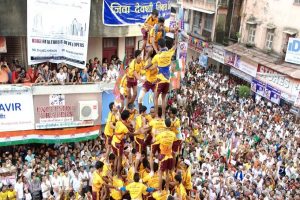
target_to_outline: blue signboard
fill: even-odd
[[[151,13],[154,9],[158,10],[160,16],[166,19],[170,18],[171,8],[171,0],[142,0],[144,1],[136,0],[104,0],[103,3],[103,13],[102,11],[104,25],[113,26],[124,26],[142,23],[144,23],[147,18]]]
[[[265,89],[265,97],[272,102],[278,104],[280,103],[281,93],[282,92],[277,89],[267,84],[266,88]]]
[[[104,91],[102,94],[102,116],[101,123],[102,125],[106,123],[109,111],[109,104],[112,102],[114,102],[115,98],[112,90],[108,91]],[[153,105],[154,107],[154,95],[150,90],[144,97],[143,101],[143,105],[147,107],[147,112],[150,112],[150,109]],[[141,87],[139,87],[138,90],[138,94],[140,93]],[[136,109],[138,106],[136,101],[136,103]]]
[[[253,79],[251,85],[251,90],[256,93],[264,97],[265,89],[265,84],[262,82],[256,79]]]

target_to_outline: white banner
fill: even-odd
[[[257,64],[252,63],[251,64],[249,60],[248,62],[244,60],[241,60],[243,59],[239,56],[237,56],[236,59],[235,65],[234,67],[247,74],[253,77],[256,77],[257,69]]]
[[[90,0],[54,0],[50,1],[32,0],[27,0],[27,29],[28,51],[28,64],[35,64],[47,61],[55,63],[59,63],[63,62],[80,68],[84,68],[86,64],[87,51],[88,45],[90,10]]]
[[[6,131],[27,130],[34,129],[34,118],[33,101],[32,92],[30,87],[10,86],[12,90],[8,90],[0,88],[1,92],[0,93],[0,131]]]
[[[212,58],[213,59],[223,64],[224,64],[225,56],[225,52],[224,47],[216,45],[213,45],[213,49]]]

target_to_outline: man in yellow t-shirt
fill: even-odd
[[[105,127],[104,132],[106,147],[106,160],[108,157],[109,153],[111,149],[111,144],[114,131],[116,123],[118,119],[118,115],[117,117],[118,111],[113,101],[109,105],[110,112],[109,112],[106,123]]]
[[[120,82],[120,95],[121,105],[121,109],[122,111],[125,105],[125,100],[127,97],[128,93],[127,82],[127,78],[126,74],[124,74]]]
[[[182,176],[180,174],[176,174],[175,177],[175,192],[177,197],[182,200],[187,200],[187,195],[186,190],[182,183]]]
[[[158,144],[159,144],[160,152],[159,161],[160,159],[160,183],[162,183],[162,177],[165,172],[166,182],[166,190],[169,190],[169,172],[172,171],[174,165],[173,161],[172,150],[173,143],[176,139],[176,136],[174,132],[170,130],[171,124],[171,120],[166,118],[165,123],[165,124],[167,128],[156,136],[155,139]]]
[[[140,91],[138,99],[139,109],[142,105],[145,94],[151,90],[152,90],[153,94],[155,91],[157,79],[158,70],[156,66],[152,66],[145,70],[145,82],[144,82],[141,90]],[[148,64],[152,63],[153,54],[153,50],[151,50],[147,52],[145,62],[145,66],[150,65]]]
[[[153,198],[156,200],[167,200],[169,195],[170,195],[170,194],[169,190],[166,190],[165,188],[166,182],[164,179],[162,182],[162,191],[157,191],[152,194]]]
[[[160,17],[158,20],[158,23],[150,30],[149,44],[151,44],[153,49],[157,53],[159,52],[159,48],[158,41],[161,39],[165,39],[166,33],[171,31],[170,30],[170,29],[164,25],[165,20],[164,17]]]
[[[124,180],[123,182],[122,177],[114,176],[112,180],[112,185],[117,188],[120,188],[124,186]],[[123,196],[121,191],[115,189],[111,189],[110,192],[110,196],[115,200],[122,200],[122,198]]]
[[[93,200],[99,200],[103,199],[103,196],[104,194],[102,186],[103,186],[104,182],[102,178],[102,172],[104,164],[103,162],[99,161],[97,161],[95,165],[96,170],[94,172],[92,176],[92,192]]]
[[[158,11],[155,9],[154,9],[151,14],[146,20],[144,24],[144,25],[141,30],[143,37],[143,43],[142,50],[144,50],[146,46],[148,38],[149,33],[149,29],[150,31],[154,26],[154,25],[158,23]]]
[[[181,131],[181,126],[179,118],[177,116],[177,112],[178,112],[176,108],[172,107],[171,108],[169,113],[171,120],[171,129],[176,135],[177,140],[173,143],[173,148],[172,146],[174,161],[174,165],[177,166],[176,160],[180,152],[182,144],[183,137]]]
[[[172,58],[175,52],[177,44],[177,37],[175,34],[175,42],[173,47],[169,50],[167,49],[166,45],[166,41],[163,39],[159,39],[158,44],[160,51],[160,53],[155,55],[150,64],[145,67],[146,70],[152,66],[156,66],[158,70],[157,81],[156,90],[155,92],[154,103],[157,114],[158,102],[159,97],[161,94],[162,100],[162,106],[163,118],[165,118],[166,107],[167,101],[166,97],[168,92],[169,92],[170,78],[171,70],[170,72],[170,67],[172,60]]]
[[[134,53],[135,59],[130,62],[129,67],[127,73],[126,72],[127,80],[128,95],[127,97],[126,108],[129,103],[134,103],[137,96],[137,84],[139,79],[140,83],[142,81],[141,76],[141,72],[144,67],[144,62],[142,59],[141,54],[141,50],[136,50]],[[133,91],[132,95],[131,93],[131,88]]]
[[[148,192],[152,192],[155,190],[152,188],[148,187],[142,183],[138,182],[140,181],[140,177],[138,173],[135,173],[134,176],[134,182],[130,183],[125,187],[121,187],[120,190],[124,192],[128,191],[130,195],[131,199],[138,200],[143,200],[143,193],[144,195]]]
[[[9,185],[9,190],[8,188],[7,194],[8,200],[16,200],[16,194],[17,196],[16,191],[16,189],[15,191],[12,185]]]

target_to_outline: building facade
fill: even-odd
[[[89,39],[87,59],[97,57],[101,60],[104,58],[110,59],[112,55],[116,55],[122,60],[125,55],[128,57],[132,56],[135,49],[142,45],[142,36],[139,25],[133,26],[111,27],[104,25],[102,19],[102,12],[103,0],[91,0],[90,22],[89,29]],[[5,58],[10,62],[14,59],[18,59],[25,66],[27,62],[27,9],[27,0],[2,0],[0,3],[0,36],[6,37],[7,53],[0,54],[0,58]],[[12,15],[8,14],[12,12]]]
[[[300,26],[296,19],[300,17],[300,0],[278,0],[274,1],[244,0],[241,6],[241,10],[240,27],[237,33],[237,43],[233,44],[229,42],[229,46],[225,48],[225,64],[231,67],[231,71],[238,76],[253,85],[252,91],[261,96],[270,99],[270,93],[268,88],[272,88],[274,95],[287,102],[294,103],[299,96],[300,88],[300,61],[298,64],[285,62],[287,53],[288,43],[290,38],[299,38]],[[257,91],[257,88],[261,88],[261,91]],[[261,85],[257,87],[254,85]]]

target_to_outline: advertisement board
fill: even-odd
[[[216,45],[213,45],[212,54],[212,59],[213,59],[223,64],[224,64],[225,58],[225,52],[224,47]]]
[[[300,81],[298,80],[293,79],[281,73],[274,70],[263,65],[259,64],[257,70],[257,79],[268,84],[277,89],[281,91],[281,97],[285,99],[286,100],[293,102],[295,101],[300,91]]]
[[[103,10],[102,12],[104,25],[111,26],[125,26],[144,23],[147,18],[151,13],[154,9],[158,10],[160,16],[166,19],[170,18],[171,10],[171,0],[145,0],[141,1],[137,0],[103,0]]]
[[[251,91],[255,92],[256,94],[260,94],[259,95],[264,97],[265,95],[265,83],[262,82],[256,79],[252,79],[251,87]]]
[[[233,66],[241,71],[246,72],[244,73],[248,74],[253,77],[256,77],[257,69],[257,63],[251,63],[251,61],[247,60],[247,61],[242,59],[241,57],[237,55],[236,58],[235,65]]]
[[[32,91],[30,87],[22,86],[13,86],[7,85],[5,86],[1,86],[0,89],[0,132],[3,131],[29,130],[34,128],[34,123],[33,102]]]
[[[296,64],[300,64],[300,38],[289,38],[288,47],[287,46],[285,61],[288,62]]]
[[[66,94],[44,95],[38,95],[34,96],[35,129],[52,129],[59,128],[78,127],[99,125],[100,123],[101,116],[102,98],[99,98],[99,94],[95,93],[81,94]]]
[[[233,53],[228,51],[225,51],[224,63],[230,66],[234,67],[235,65],[236,58],[236,54]]]
[[[280,103],[281,92],[275,88],[267,84],[265,88],[265,97],[272,102],[278,104]]]
[[[89,26],[90,14],[91,0],[57,0],[49,1],[31,0],[27,2],[27,32],[28,54],[28,65],[40,63],[47,61],[55,63],[59,63],[63,62],[79,68],[84,68],[86,64],[87,50],[88,44]]]

